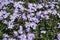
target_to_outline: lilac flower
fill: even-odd
[[[18,30],[19,35],[20,34],[23,34],[23,31],[22,30]]]
[[[26,28],[30,28],[30,22],[25,22],[25,26]]]
[[[10,15],[10,19],[13,20],[15,20],[18,16],[19,18],[19,14],[15,13],[12,15]]]
[[[60,14],[58,12],[57,14],[60,19]]]
[[[31,9],[30,9],[26,10],[31,13],[35,11]]]
[[[48,8],[48,5],[46,3],[45,7]]]
[[[39,9],[43,8],[44,7],[40,4],[38,4],[37,7]]]
[[[8,8],[4,6],[2,9],[6,10]]]
[[[20,4],[23,4],[23,2],[19,1],[21,2],[16,2],[14,3],[14,7],[17,8],[19,7],[21,9],[19,10],[23,12],[25,8]]]
[[[42,14],[41,13],[41,18],[45,18],[46,17]]]
[[[3,14],[2,11],[0,11],[0,18]]]
[[[1,2],[0,3],[0,9],[2,9],[2,5],[3,6]]]
[[[14,36],[18,36],[18,32],[16,31],[14,31]]]
[[[9,37],[9,35],[5,33],[4,32],[3,37]]]
[[[55,15],[57,14],[57,11],[55,10],[53,10],[52,14]]]
[[[4,5],[6,5],[10,3],[8,0],[3,0],[0,2]]]
[[[24,12],[23,11],[26,9],[21,5],[19,5],[20,11]]]
[[[27,34],[28,40],[33,40],[35,37],[36,36],[32,33],[29,33]]]
[[[8,40],[17,40],[13,38],[12,38],[8,38]]]
[[[7,38],[3,38],[2,40],[7,40]]]
[[[5,20],[1,22],[5,23],[3,24],[8,24],[7,20]]]
[[[0,16],[0,20],[3,20],[5,18],[1,17]]]
[[[33,12],[33,11],[36,11],[37,9],[36,7],[38,6],[36,4],[28,3],[28,7],[31,10],[29,12]],[[33,9],[33,10],[32,9]],[[32,11],[31,11],[32,10]]]
[[[24,4],[24,2],[22,1],[17,2],[20,4]]]
[[[1,20],[0,18],[1,21],[3,18],[7,18],[8,17],[10,13],[8,13],[5,11],[0,11],[0,16]]]
[[[43,30],[40,32],[44,34],[47,32]]]
[[[23,33],[23,26],[19,26],[19,28],[18,33],[21,34]]]
[[[36,24],[33,22],[26,22],[25,26],[26,28],[30,28],[30,27],[34,29],[36,29],[37,24]]]
[[[10,13],[6,13],[6,14],[2,16],[5,18],[7,18],[8,17]]]
[[[39,23],[39,20],[35,17],[31,18],[28,20],[36,23]]]
[[[14,3],[14,0],[9,0],[10,3]]]
[[[32,3],[28,3],[28,8],[31,9],[33,8],[33,4]]]
[[[17,38],[20,38],[20,40],[27,40],[26,37],[26,35],[24,34],[21,35]]]
[[[46,15],[49,14],[48,11],[46,11],[42,12]]]
[[[49,12],[47,13],[52,13],[52,10],[50,9],[46,10]]]
[[[14,5],[15,8],[19,7],[20,4],[17,2],[15,2]]]
[[[26,28],[26,32],[30,32],[30,28]]]
[[[50,4],[49,6],[51,6],[51,10],[52,8],[53,10],[55,5],[51,3]]]
[[[46,14],[45,17],[48,21],[49,17],[48,14],[47,16]]]
[[[31,16],[29,17],[32,17],[36,14],[33,13],[28,14]]]
[[[31,15],[29,14],[27,14],[27,18],[30,19],[31,17]]]
[[[35,14],[38,16],[40,16],[42,12],[43,11],[40,11]]]
[[[60,40],[60,33],[58,34],[57,35],[58,40]]]
[[[7,24],[9,29],[13,29],[14,26],[12,22],[10,21],[9,20],[8,24]]]
[[[31,28],[36,29],[37,23],[36,25],[33,21],[32,23],[30,23]]]
[[[58,23],[58,28],[60,28],[60,23]]]
[[[56,5],[57,9],[59,9],[59,7],[60,6]]]
[[[27,20],[27,18],[24,12],[22,15],[23,20]]]

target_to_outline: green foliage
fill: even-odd
[[[38,3],[40,1],[38,0],[29,0],[30,3]]]
[[[31,29],[31,31],[33,31],[33,33],[35,33],[36,34],[36,38],[34,40],[54,40],[55,37],[58,33],[60,33],[60,29],[57,28],[57,23],[60,22],[60,18],[59,19],[57,15],[52,15],[52,14],[49,14],[50,17],[50,19],[47,20],[46,19],[43,19],[42,21],[40,21],[40,23],[38,23],[38,26],[36,27],[36,30],[33,30]],[[3,35],[3,33],[6,33],[9,34],[11,37],[15,37],[13,36],[13,30],[17,31],[19,28],[17,25],[14,26],[14,28],[10,30],[10,29],[7,29],[7,25],[2,23],[2,21],[0,21],[0,40],[4,37],[2,36]],[[39,0],[24,0],[25,4],[23,5],[25,8],[28,8],[28,4],[27,3],[30,2],[30,3],[39,3]],[[9,4],[6,10],[7,12],[12,14],[14,9],[13,4]],[[15,23],[14,24],[18,24],[23,26],[23,28],[25,30],[24,24],[25,24],[25,21],[24,20],[19,20],[17,19],[14,21]],[[48,8],[46,8],[45,7],[41,9],[38,9],[39,12],[41,10],[41,11],[44,11],[47,10]],[[40,33],[41,30],[45,30],[46,31],[46,34],[42,34]],[[9,17],[8,18],[6,18],[6,20],[10,20]],[[60,9],[57,9],[58,12],[60,12]],[[20,1],[20,0],[15,0],[17,2]],[[49,0],[46,1],[49,2]],[[60,4],[57,5],[60,6]],[[21,0],[22,1],[22,0]]]
[[[19,28],[16,24],[13,28],[13,30],[17,31]]]
[[[0,31],[0,39],[4,38],[3,37],[3,34],[1,30]]]
[[[6,30],[7,26],[7,25],[2,23],[2,21],[0,21],[0,39],[4,38],[3,37],[4,30]]]
[[[6,11],[11,14],[13,13],[14,8],[12,3],[11,3],[7,5],[7,7]]]
[[[15,0],[17,2],[21,0]]]
[[[55,36],[59,33],[60,33],[60,30],[59,32],[60,29],[58,29],[57,30],[57,26],[60,21],[60,20],[57,16],[56,14],[55,16],[50,14],[49,13],[50,19],[46,20],[47,19],[44,19],[41,21],[40,22],[38,25],[38,29],[40,28],[40,30],[46,30],[46,34],[40,34],[40,39],[45,40],[54,40]],[[39,32],[39,31],[36,33],[38,34]],[[39,37],[39,36],[38,35],[38,37]]]

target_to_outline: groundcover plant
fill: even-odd
[[[0,0],[0,40],[60,40],[60,0]]]

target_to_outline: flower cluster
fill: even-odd
[[[32,32],[32,31],[35,31],[37,29],[38,25],[43,19],[48,20],[50,19],[50,15],[58,16],[58,18],[60,18],[60,12],[59,11],[57,11],[60,8],[60,6],[58,5],[59,3],[58,2],[38,3],[37,5],[36,3],[30,3],[29,1],[26,5],[27,5],[27,8],[23,6],[25,6],[25,2],[22,1],[17,2],[13,0],[0,0],[0,20],[1,22],[7,25],[6,29],[5,29],[5,32],[3,33],[3,40],[34,40],[36,38],[36,35],[37,33],[36,32]],[[46,34],[46,31],[43,30],[40,30],[40,28],[39,28],[39,31],[41,31],[39,34],[41,33],[42,34],[43,33],[43,34]],[[58,37],[58,39],[60,40],[59,36],[60,36],[60,34],[59,33],[57,37]],[[12,7],[10,8],[10,6],[13,6],[13,8]],[[57,27],[60,28],[60,25]],[[10,10],[12,10],[12,14]],[[13,5],[11,5],[12,3]],[[7,10],[8,8],[9,10]],[[6,31],[8,31],[7,33]],[[12,31],[12,33],[10,31]],[[18,29],[16,30],[16,29]],[[8,33],[8,32],[10,32]],[[10,6],[9,5],[10,5]],[[10,8],[10,9],[9,9]],[[57,10],[56,9],[57,9]],[[7,11],[6,10],[7,10]],[[52,19],[53,20],[53,19]],[[3,26],[4,27],[4,26]],[[16,28],[15,27],[16,27]],[[15,29],[14,28],[15,28]],[[12,36],[12,37],[11,37]]]

